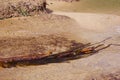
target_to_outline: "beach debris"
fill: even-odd
[[[116,46],[120,46],[119,44],[110,44],[106,45],[102,44],[107,40],[111,38],[108,38],[104,40],[93,44],[89,43],[85,44],[79,43],[72,40],[67,40],[66,38],[53,36],[52,34],[51,38],[49,35],[49,37],[44,35],[45,36],[40,37],[40,40],[42,40],[42,43],[38,40],[38,42],[35,42],[37,39],[35,38],[31,38],[31,40],[29,39],[23,40],[28,44],[25,46],[29,46],[30,48],[30,45],[34,45],[35,46],[31,48],[36,48],[39,44],[40,48],[37,47],[37,48],[41,50],[39,50],[32,53],[28,54],[21,53],[21,55],[17,55],[5,57],[0,56],[0,65],[5,68],[12,67],[10,66],[15,66],[19,63],[21,63],[21,62],[26,64],[26,62],[32,65],[32,64],[36,64],[36,61],[38,65],[41,64],[57,62],[62,62],[73,59],[81,58],[81,56],[88,55],[92,55],[98,52],[111,46],[112,45]],[[15,41],[15,39],[13,39],[15,43],[19,44],[20,47],[22,44],[20,45],[19,43],[20,41]],[[54,45],[54,48],[50,48],[53,47],[49,45]],[[30,43],[34,42],[34,43],[29,45],[29,41]],[[4,40],[7,44],[9,42],[7,42]],[[10,43],[9,44],[12,46]],[[15,44],[13,45],[15,46]],[[27,51],[26,49],[25,51]]]

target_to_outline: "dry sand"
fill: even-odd
[[[0,80],[120,80],[120,63],[119,65],[120,57],[120,47],[118,46],[112,46],[100,52],[97,54],[93,55],[86,58],[83,58],[67,62],[61,63],[53,63],[45,65],[30,66],[20,67],[7,68],[5,69],[1,68],[0,71]],[[53,33],[63,33],[61,34],[71,39],[74,39],[78,41],[89,42],[97,42],[109,37],[113,37],[112,38],[103,44],[114,43],[120,44],[120,16],[103,14],[80,13],[70,13],[60,12],[56,12],[53,14],[65,15],[70,17],[76,21],[71,22],[71,24],[67,25],[65,23],[69,23],[66,21],[64,21],[63,20],[56,22],[56,24],[58,23],[60,24],[56,27],[48,26],[48,28],[44,28],[43,25],[41,27],[41,22],[38,21],[40,21],[39,18],[33,18],[34,20],[34,22],[29,19],[25,19],[26,21],[24,22],[23,20],[23,24],[19,25],[20,26],[18,30],[16,27],[16,32],[13,30],[18,35],[23,35],[21,36],[28,35],[29,35],[30,32],[38,34],[39,30],[43,32],[39,33],[39,34],[44,33],[48,33],[46,34]],[[1,22],[5,25],[4,27],[6,30],[7,32],[6,25],[12,25],[7,23],[9,23],[12,21],[13,25],[14,24],[13,28],[14,27],[21,22],[22,22],[21,18],[20,21],[16,21],[19,23],[14,23],[17,19],[11,19]],[[29,27],[29,29],[25,28],[23,30],[22,26],[27,26]],[[4,31],[1,31],[1,32],[7,36]],[[14,36],[12,33],[12,32],[10,32],[11,34],[9,35]],[[35,29],[32,28],[34,25]],[[32,23],[28,25],[27,25],[28,23]],[[35,27],[35,26],[39,26],[40,27]],[[65,22],[64,25],[63,22],[64,22]],[[30,26],[31,24],[32,26],[32,27]],[[28,31],[27,32],[27,33],[24,32]]]

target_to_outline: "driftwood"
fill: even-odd
[[[2,67],[8,67],[12,64],[15,63],[16,64],[18,62],[23,62],[26,61],[24,62],[28,61],[26,62],[36,60],[41,60],[48,59],[46,60],[53,59],[59,59],[64,58],[75,57],[79,55],[90,54],[92,54],[98,52],[98,51],[108,47],[110,46],[106,46],[99,49],[96,49],[99,47],[104,45],[102,44],[98,45],[94,47],[87,47],[91,44],[86,44],[86,45],[81,48],[82,47],[78,47],[64,52],[56,54],[53,54],[53,55],[49,53],[43,54],[37,54],[31,55],[19,56],[7,58],[0,58],[0,62]]]
[[[34,63],[36,61],[44,61],[42,62],[47,61],[47,63],[50,63],[50,60],[53,59],[52,61],[54,62],[56,61],[57,63],[57,60],[61,60],[62,63],[62,59],[70,59],[75,58],[82,55],[88,54],[90,55],[95,53],[99,51],[107,48],[111,46],[112,45],[116,46],[120,46],[120,44],[109,44],[105,46],[104,44],[100,44],[105,41],[107,40],[103,40],[103,41],[93,44],[87,43],[89,44],[84,44],[84,46],[80,47],[82,46],[78,46],[71,49],[67,51],[56,54],[47,53],[43,54],[39,54],[29,55],[20,56],[5,58],[0,58],[0,63],[2,67],[7,68],[5,67],[10,67],[12,64],[12,67],[14,63],[14,67],[17,63],[22,62],[30,62]]]

